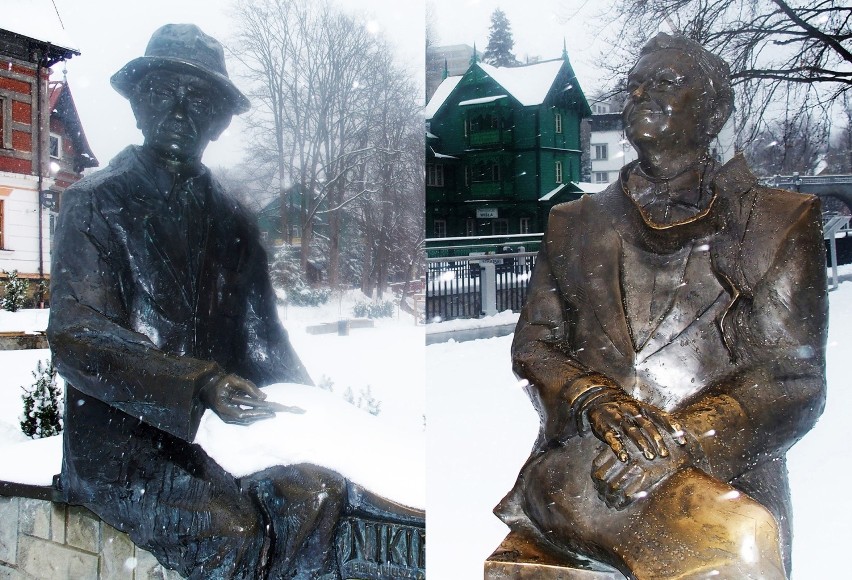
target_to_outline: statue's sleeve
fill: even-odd
[[[538,254],[530,283],[526,302],[521,312],[515,332],[512,348],[513,369],[516,375],[530,381],[527,389],[542,421],[542,437],[546,440],[565,440],[577,434],[578,426],[571,415],[572,401],[592,389],[603,386],[618,386],[604,375],[587,368],[572,356],[570,341],[570,319],[575,306],[566,302],[552,272],[546,240]]]
[[[721,322],[721,329],[738,371],[698,394],[676,413],[690,440],[691,452],[698,465],[720,480],[728,481],[761,463],[781,456],[813,426],[823,410],[825,399],[825,349],[828,313],[824,251],[819,203],[811,198],[784,232],[783,241],[771,259],[765,275],[748,290],[734,297],[732,305]]]
[[[278,315],[275,296],[270,280],[266,253],[261,244],[256,228],[250,228],[247,236],[250,246],[249,254],[244,274],[249,286],[246,297],[247,302],[243,327],[246,336],[241,345],[246,349],[237,373],[260,386],[281,382],[292,382],[313,385],[309,375],[292,346]]]
[[[51,311],[48,336],[58,370],[63,377],[78,390],[126,413],[180,438],[192,441],[204,410],[197,396],[199,389],[223,371],[216,363],[168,354],[159,349],[144,335],[130,329],[123,293],[129,280],[124,279],[123,265],[127,249],[111,235],[107,220],[92,189],[78,187],[67,190],[63,197],[54,246],[51,287]]]

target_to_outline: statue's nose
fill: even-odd
[[[634,98],[640,98],[644,95],[645,91],[645,83],[640,83],[636,88],[631,91],[631,96]]]

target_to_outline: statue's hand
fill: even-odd
[[[253,383],[234,374],[229,374],[219,378],[204,386],[199,393],[199,397],[203,404],[215,412],[224,422],[236,424],[247,425],[259,420],[275,417],[275,410],[286,410],[276,403],[265,401],[266,395],[257,387]]]
[[[626,462],[621,462],[609,449],[605,449],[593,460],[591,476],[599,497],[610,507],[619,510],[648,495],[654,487],[672,475],[690,460],[685,448],[679,445],[670,445],[671,451],[665,456],[657,456],[651,460],[640,454],[635,454]]]
[[[669,457],[670,450],[662,434],[667,432],[678,445],[682,446],[686,444],[681,427],[672,416],[655,406],[643,403],[631,397],[619,389],[610,388],[593,398],[580,412],[585,413],[591,430],[600,440],[606,443],[621,462],[626,463],[629,458],[624,439],[631,441],[649,461],[658,457]]]

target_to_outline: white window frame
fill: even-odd
[[[497,218],[492,221],[492,235],[508,235],[509,231],[509,224],[507,218]],[[505,232],[498,232],[498,224],[504,226]]]
[[[563,131],[562,121],[562,117],[561,113],[556,112],[554,120],[555,122],[555,133],[560,135]]]
[[[62,137],[55,133],[50,133],[49,138],[49,145],[48,149],[50,157],[53,159],[61,160],[62,156]],[[55,155],[54,152],[54,142],[55,144]]]
[[[444,179],[444,168],[443,164],[435,163],[430,163],[426,165],[426,185],[433,187],[443,187],[445,182]]]
[[[608,160],[608,144],[604,143],[602,144],[592,144],[592,149],[594,153],[593,160],[597,161],[600,160]]]
[[[527,234],[531,232],[531,227],[530,229],[531,222],[531,218],[527,217],[521,217],[519,221],[519,234]]]
[[[594,182],[600,184],[605,183],[609,183],[609,172],[593,172]],[[603,177],[603,179],[600,178]]]
[[[477,230],[477,222],[475,218],[468,218],[466,221],[466,226],[465,235],[469,237],[476,236]]]
[[[447,237],[447,227],[446,220],[442,219],[435,219],[433,223],[434,238],[443,238]]]
[[[555,163],[555,183],[559,184],[563,183],[563,169],[562,162],[557,160]]]

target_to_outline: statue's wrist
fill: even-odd
[[[573,380],[563,388],[562,397],[568,411],[568,421],[572,422],[577,434],[587,433],[590,429],[587,416],[588,409],[591,408],[591,404],[605,398],[609,399],[623,393],[612,381],[603,375],[592,373]]]

